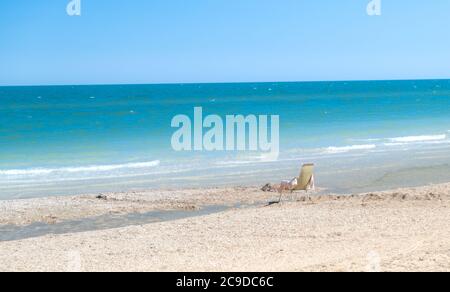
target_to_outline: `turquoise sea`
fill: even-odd
[[[450,181],[450,80],[431,80],[427,81],[384,81],[350,82],[203,84],[82,86],[0,87],[0,199],[4,199],[155,188],[174,188],[233,185],[260,185],[297,176],[301,163],[314,162],[317,166],[317,182],[320,187],[343,193],[369,191],[404,186],[413,186]],[[180,114],[193,115],[193,108],[201,106],[205,114],[230,115],[280,115],[281,154],[278,161],[263,161],[259,152],[175,152],[171,146],[171,137],[175,130],[171,125],[172,118]]]

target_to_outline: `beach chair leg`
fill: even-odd
[[[284,191],[280,190],[280,194],[279,198],[278,203],[281,203],[283,192]]]
[[[296,198],[298,194],[295,194],[295,189],[294,188],[290,190],[290,198],[291,202],[292,200],[296,200],[294,199]]]

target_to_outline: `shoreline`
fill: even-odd
[[[226,188],[118,193],[5,201],[0,201],[0,226],[15,225],[19,230],[38,222],[53,226],[69,221],[83,220],[99,216],[123,216],[159,211],[171,211],[200,214],[166,221],[144,222],[113,228],[95,229],[87,231],[71,232],[70,228],[62,234],[48,234],[32,238],[0,242],[0,271],[61,271],[74,270],[69,259],[74,256],[80,260],[76,270],[85,271],[367,271],[368,258],[375,258],[375,270],[388,271],[450,271],[450,183],[354,195],[321,194],[306,196],[302,193],[285,196],[282,203],[269,206],[265,203],[278,199],[277,193],[265,193],[256,188]],[[202,214],[200,210],[208,206],[225,206],[223,210]]]

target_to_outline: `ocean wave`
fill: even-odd
[[[395,142],[397,143],[392,142],[390,143],[383,143],[384,146],[389,147],[404,146],[409,144],[410,143],[405,143]]]
[[[325,149],[325,153],[328,154],[333,154],[346,153],[351,151],[366,150],[371,150],[376,148],[377,146],[374,144],[368,144],[366,145],[355,145],[339,147],[329,147]]]
[[[75,173],[98,172],[102,172],[118,170],[127,169],[139,169],[144,168],[155,167],[160,165],[160,160],[145,162],[135,163],[119,164],[107,165],[96,165],[76,167],[49,168],[38,168],[22,169],[0,170],[0,175],[13,176],[32,176],[47,175],[55,173],[66,173],[71,174]]]
[[[274,162],[278,162],[279,161],[271,160],[267,160],[269,161],[263,160],[232,160],[228,161],[219,161],[214,164],[217,166],[235,166],[242,165],[261,164]]]
[[[227,166],[240,165],[251,164],[260,163],[263,161],[253,160],[232,160],[230,161],[219,161],[215,163],[215,165],[220,166]]]
[[[439,141],[445,140],[447,139],[447,135],[445,134],[441,134],[443,135],[433,135],[413,136],[409,136],[392,138],[388,139],[391,143],[415,143],[420,142]]]
[[[244,165],[249,164],[269,163],[274,162],[278,162],[279,160],[279,153],[262,153],[260,154],[261,155],[238,158],[234,160],[219,161],[215,163],[215,165],[220,166]]]

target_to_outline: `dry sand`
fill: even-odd
[[[306,197],[299,194],[283,203],[266,207],[262,204],[256,206],[231,210],[220,213],[167,222],[98,231],[57,235],[48,235],[36,238],[0,243],[0,271],[450,271],[450,184],[439,185],[360,195],[338,196],[333,195]],[[271,200],[277,197],[275,193],[264,193],[254,188],[230,188],[222,189],[171,191],[154,191],[126,194],[106,194],[106,199],[87,196],[0,202],[0,224],[29,224],[36,221],[50,222],[113,213],[143,212],[156,209],[196,209],[203,205],[216,204],[252,203]]]

